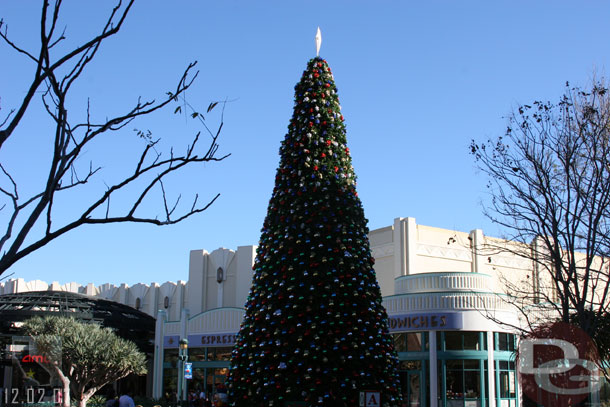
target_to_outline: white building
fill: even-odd
[[[502,296],[506,277],[516,283],[537,281],[531,261],[506,253],[486,254],[481,248],[491,240],[480,229],[467,233],[419,225],[414,218],[397,218],[392,225],[371,231],[369,235],[376,273],[390,319],[390,329],[394,336],[401,365],[401,376],[404,396],[410,406],[491,406],[512,407],[520,404],[514,359],[515,339],[510,326],[519,325],[518,316]],[[98,296],[132,306],[157,318],[152,393],[155,398],[176,392],[178,343],[182,337],[189,340],[189,361],[193,363],[193,377],[188,386],[214,392],[214,384],[225,380],[229,365],[230,352],[244,314],[243,306],[249,293],[256,246],[241,246],[234,250],[220,248],[209,253],[204,250],[192,250],[190,254],[188,282],[139,284],[133,286],[105,284],[101,286],[53,283],[49,285],[40,281],[25,282],[19,279],[0,284],[0,293],[42,290],[65,290]]]

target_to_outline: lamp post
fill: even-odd
[[[186,391],[184,372],[185,363],[188,359],[188,341],[185,337],[179,340],[179,351],[178,358],[180,362],[178,372],[178,404],[182,407]]]

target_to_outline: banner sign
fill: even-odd
[[[192,363],[190,362],[186,362],[184,365],[184,375],[185,379],[192,379]]]
[[[463,325],[462,315],[459,313],[427,313],[425,314],[412,314],[390,315],[388,319],[390,332],[420,331],[441,330],[462,329]]]

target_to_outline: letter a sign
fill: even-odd
[[[365,407],[380,407],[380,392],[365,392]]]

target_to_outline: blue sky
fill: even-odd
[[[541,100],[557,100],[566,81],[585,86],[594,74],[603,76],[610,57],[608,51],[610,3],[561,1],[334,1],[330,2],[242,1],[181,1],[141,0],[137,1],[120,33],[106,42],[76,87],[70,112],[72,119],[84,114],[87,97],[94,116],[102,118],[125,111],[140,95],[146,99],[159,97],[172,88],[189,62],[198,60],[199,77],[186,96],[191,104],[204,110],[211,101],[228,99],[219,153],[232,153],[226,161],[194,168],[173,179],[172,192],[211,198],[218,192],[222,195],[209,210],[176,226],[117,225],[82,228],[57,240],[13,266],[14,277],[61,282],[126,284],[187,280],[189,250],[257,244],[279,161],[278,151],[292,113],[293,90],[309,58],[315,56],[315,30],[320,25],[323,38],[321,53],[333,70],[347,126],[348,142],[358,180],[358,189],[371,229],[390,225],[395,217],[415,217],[420,224],[464,231],[480,228],[490,236],[503,234],[482,216],[480,201],[486,199],[485,180],[478,174],[468,150],[469,142],[503,134],[507,116],[518,104]],[[168,143],[184,148],[189,137],[200,129],[195,122],[173,115],[171,109],[139,121],[87,152],[81,164],[87,167],[89,160],[105,168],[88,188],[103,188],[141,147],[132,128],[148,129]],[[50,146],[48,121],[37,105],[0,155],[0,160],[18,179],[21,194],[36,190]],[[19,103],[33,73],[33,64],[0,43],[0,118]],[[67,26],[65,47],[99,31],[112,3],[66,0],[61,24]],[[28,49],[36,50],[40,1],[0,1],[0,15],[8,26],[9,36]],[[58,219],[75,214],[85,201],[80,194],[65,197]],[[162,213],[157,201],[150,201],[147,213]],[[209,117],[213,126],[219,115]]]

